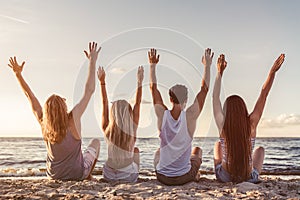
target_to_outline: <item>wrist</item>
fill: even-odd
[[[100,81],[100,85],[106,85],[105,81]]]
[[[92,58],[89,59],[89,60],[91,64],[95,65],[97,60],[98,59]]]
[[[15,75],[17,78],[22,77],[22,76],[20,72],[15,72]]]
[[[138,80],[137,82],[138,86],[141,86],[143,81],[142,80]]]
[[[207,63],[205,64],[204,65],[205,68],[210,68],[211,64],[212,63]]]

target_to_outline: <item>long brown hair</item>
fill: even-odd
[[[231,175],[232,182],[241,182],[249,179],[251,168],[250,162],[251,154],[251,132],[249,115],[247,109],[246,105],[242,98],[236,95],[232,95],[226,99],[223,110],[224,108],[225,118],[222,133],[223,137],[225,137],[225,141],[227,153],[227,169]]]
[[[48,98],[44,106],[43,111],[43,115],[42,128],[43,136],[45,141],[48,141],[53,144],[56,143],[60,143],[65,137],[67,132],[69,115],[67,112],[67,106],[65,100],[59,96],[54,94]]]
[[[106,131],[105,132],[106,138],[111,142],[118,148],[122,149],[126,151],[132,152],[134,147],[135,139],[135,129],[134,127],[135,125],[133,121],[133,117],[131,105],[125,100],[118,100],[114,102],[113,101],[112,106],[110,112],[110,119],[108,127]]]

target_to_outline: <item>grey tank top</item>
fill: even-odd
[[[81,140],[77,140],[73,137],[72,133],[68,130],[66,135],[62,142],[60,143],[51,144],[49,141],[46,141],[47,155],[47,159],[46,163],[47,167],[47,176],[53,179],[68,180],[80,180],[83,175],[84,165],[82,153],[81,148]]]

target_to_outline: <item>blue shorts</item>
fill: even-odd
[[[223,168],[221,163],[219,164],[215,167],[215,172],[217,180],[218,180],[222,182],[231,182],[231,177],[229,173],[224,169]],[[259,173],[257,169],[253,168],[253,169],[250,175],[251,178],[248,180],[247,181],[247,182],[256,183],[260,182],[259,177]]]

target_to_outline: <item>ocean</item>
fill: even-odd
[[[36,176],[46,176],[45,171],[46,165],[45,161],[46,157],[46,149],[42,138],[0,138],[0,177],[13,177]],[[255,147],[262,146],[265,148],[265,158],[263,168],[263,174],[280,175],[300,175],[300,138],[257,138]],[[153,171],[153,158],[155,152],[159,146],[159,138],[137,138],[136,145],[140,150],[141,171],[142,169]],[[213,173],[213,152],[214,144],[219,138],[202,138],[194,138],[193,142],[193,146],[200,146],[203,151],[203,161],[200,170],[209,174]],[[96,165],[95,170],[101,171],[103,165],[107,157],[107,147],[104,139],[101,137],[101,148],[99,157]],[[86,148],[90,138],[84,138],[83,142],[82,151]]]

